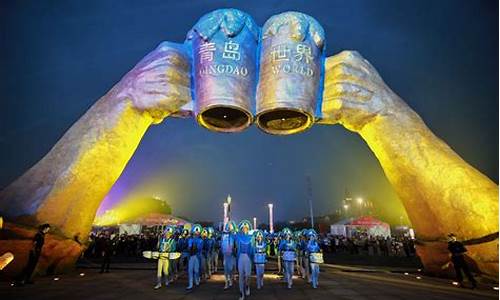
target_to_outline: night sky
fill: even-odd
[[[73,123],[143,57],[162,41],[182,42],[187,32],[202,15],[218,8],[233,7],[249,13],[261,27],[272,14],[295,10],[311,15],[322,24],[326,32],[327,54],[332,55],[347,49],[357,50],[375,66],[388,85],[420,115],[431,129],[467,161],[498,183],[498,1],[252,1],[238,2],[204,1],[0,1],[0,187],[4,187],[42,158]],[[360,196],[373,201],[385,220],[398,223],[403,210],[375,157],[360,137],[339,126],[316,126],[302,134],[283,137],[266,135],[254,126],[240,134],[216,134],[200,127],[191,119],[168,119],[147,132],[136,153],[104,202],[102,210],[121,200],[147,195],[157,195],[167,200],[176,214],[200,220],[216,220],[221,218],[222,202],[229,192],[234,199],[233,213],[236,218],[266,218],[266,203],[275,202],[276,220],[298,219],[307,214],[306,182],[304,174],[311,174],[315,215],[330,213],[339,208],[346,189],[355,197]]]

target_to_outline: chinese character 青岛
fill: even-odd
[[[214,55],[215,50],[216,52],[216,48],[215,43],[205,43],[200,45],[199,50],[200,63],[204,62],[205,61],[213,61]]]
[[[232,59],[238,61],[240,60],[240,53],[239,51],[240,45],[231,41],[227,42],[225,42],[224,47],[223,55],[222,56],[223,58]]]

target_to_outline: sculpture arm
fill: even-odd
[[[379,161],[388,179],[393,186],[404,205],[410,219],[420,238],[431,240],[442,238],[452,231],[463,240],[484,236],[498,231],[498,185],[468,164],[447,145],[433,134],[418,115],[385,84],[373,66],[356,52],[345,51],[326,60],[325,84],[322,109],[323,118],[322,123],[332,124],[339,123],[348,129],[358,133],[364,139]]]
[[[479,238],[498,231],[498,186],[487,177],[471,166],[458,155],[445,143],[433,134],[417,114],[400,101],[402,108],[396,115],[390,114],[376,118],[360,129],[359,133],[369,146],[379,161],[385,173],[404,205],[409,216],[421,239],[434,240],[441,238],[452,232],[465,239]]]
[[[89,231],[96,212],[99,205],[122,172],[149,126],[158,123],[190,100],[190,64],[189,57],[182,45],[163,43],[148,55],[116,84],[111,90],[94,104],[63,136],[49,152],[49,153],[17,180],[0,192],[0,209],[8,221],[29,225],[34,225],[45,222],[50,223],[57,233],[69,238],[80,232],[86,236]]]

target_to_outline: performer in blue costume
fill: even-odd
[[[200,236],[202,229],[201,225],[195,224],[192,228],[191,232],[192,236],[188,240],[187,246],[189,251],[188,274],[189,283],[186,289],[191,291],[193,287],[193,282],[197,287],[200,283],[200,264],[203,246],[203,241]]]
[[[159,255],[157,269],[157,283],[153,289],[159,289],[162,285],[161,280],[163,274],[164,278],[165,286],[169,286],[168,285],[170,281],[169,276],[170,272],[170,266],[169,253],[174,252],[176,243],[173,235],[175,228],[168,225],[163,234],[160,238],[158,242],[158,249]]]
[[[213,258],[214,244],[215,242],[213,238],[213,233],[214,231],[212,227],[208,227],[206,228],[207,232],[207,236],[205,240],[204,241],[204,248],[206,255],[206,273],[208,274],[208,278],[210,278],[213,273]]]
[[[254,254],[254,249],[252,243],[252,236],[249,232],[251,225],[249,221],[243,220],[238,224],[239,232],[236,236],[237,262],[238,267],[239,277],[240,300],[245,299],[245,296],[250,296],[250,279],[252,266],[252,262]]]
[[[310,229],[308,233],[309,240],[307,244],[307,253],[309,258],[311,270],[311,281],[313,289],[318,287],[318,280],[320,269],[319,270],[319,265],[322,261],[322,256],[320,261],[317,257],[312,257],[316,254],[321,253],[321,249],[320,246],[317,241],[317,236],[316,232],[312,229]]]
[[[213,228],[209,226],[209,237],[211,240],[212,245],[211,254],[211,274],[215,274],[217,271],[218,265],[219,251],[218,253],[219,247],[217,240],[217,234]]]
[[[306,252],[307,252],[308,236],[309,231],[307,229],[303,229],[300,233],[299,238],[299,243],[298,247],[299,251],[299,255],[301,271],[300,272],[303,279],[307,280],[308,284],[309,283],[311,282],[309,266],[309,257]]]
[[[208,232],[207,228],[203,228],[201,233],[202,245],[202,249],[200,259],[200,272],[202,280],[208,280],[210,277],[208,273],[208,250],[209,252],[208,246],[209,248],[208,241]]]
[[[285,279],[287,283],[287,287],[290,289],[293,283],[293,279],[294,267],[297,255],[296,256],[297,247],[296,243],[292,238],[292,234],[291,229],[285,228],[282,230],[283,238],[280,244],[279,250],[282,255],[283,260],[284,270]]]
[[[254,257],[254,261],[256,273],[257,289],[261,289],[263,287],[264,281],[263,282],[264,276],[265,266],[266,260],[267,244],[264,238],[264,233],[260,230],[256,230],[254,234],[254,246],[255,252]]]
[[[233,280],[234,259],[235,251],[235,233],[236,225],[231,221],[226,224],[226,225],[222,234],[221,239],[221,249],[223,257],[223,262],[225,281],[225,285],[224,290],[226,290],[232,286]]]
[[[177,251],[181,253],[181,257],[179,261],[179,272],[186,271],[187,271],[188,262],[189,258],[189,251],[187,243],[190,236],[190,231],[187,227],[185,225],[180,236],[177,243]]]

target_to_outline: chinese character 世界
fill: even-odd
[[[272,60],[275,61],[287,61],[289,60],[290,50],[286,45],[279,45],[275,47],[274,46],[271,52]]]
[[[238,61],[240,60],[240,53],[239,51],[240,45],[231,41],[227,42],[225,42],[223,55],[222,56],[223,58],[232,59]]]
[[[311,47],[304,44],[298,44],[296,48],[295,60],[301,62],[299,61],[303,61],[308,64],[312,59],[312,49]]]
[[[215,43],[205,43],[200,45],[199,49],[200,63],[204,62],[205,61],[213,61],[214,56],[214,52],[216,51]]]

